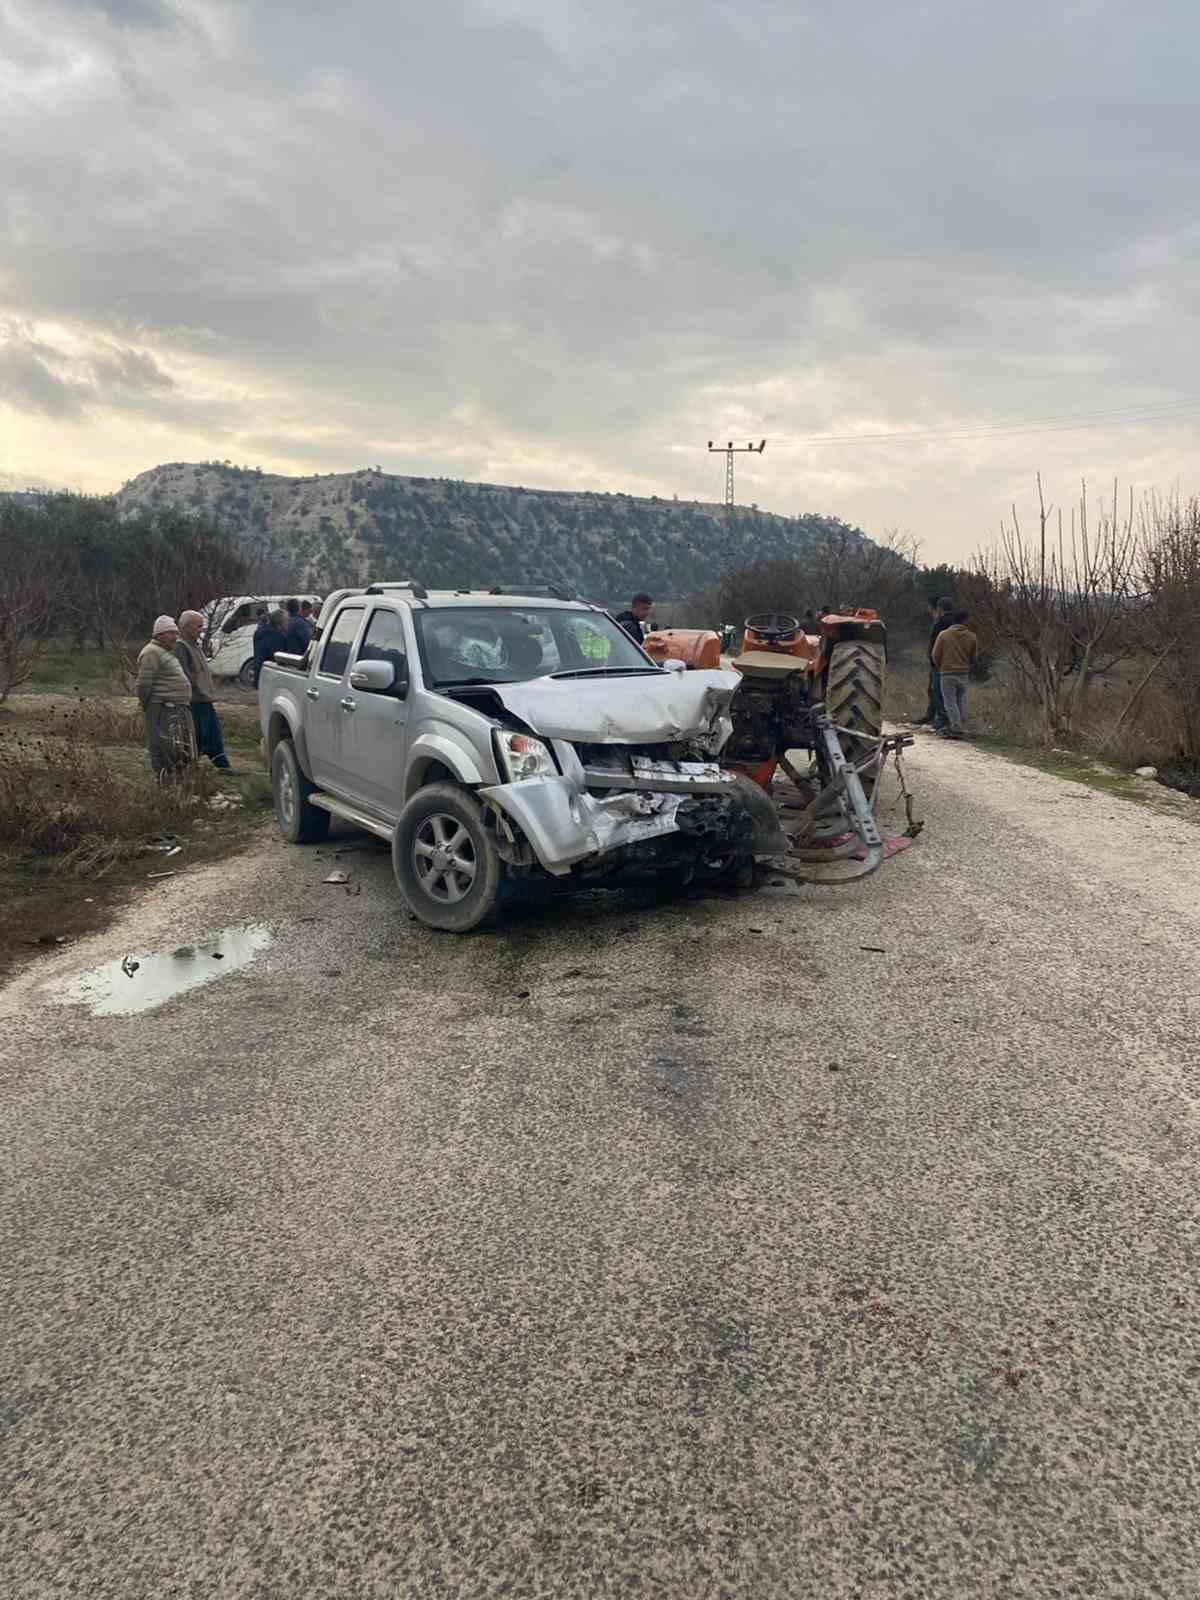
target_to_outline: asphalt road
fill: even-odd
[[[656,906],[586,895],[532,911],[501,933],[464,939],[434,935],[405,918],[380,851],[343,856],[355,893],[319,883],[332,858],[278,844],[168,882],[112,932],[29,970],[0,996],[0,1290],[0,1592],[7,1600],[371,1596],[1183,1597],[1200,1592],[1200,1296],[1197,1217],[1200,834],[1191,824],[960,748],[937,745],[914,762],[928,830],[915,847],[862,885]],[[139,1017],[96,1017],[41,992],[48,976],[246,923],[268,925],[275,941],[243,968]]]

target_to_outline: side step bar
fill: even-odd
[[[315,792],[309,796],[309,803],[358,828],[391,843],[393,838],[394,828],[392,824],[371,815],[347,803],[321,792]]]

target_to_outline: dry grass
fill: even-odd
[[[4,739],[0,773],[0,847],[14,850],[76,876],[96,878],[115,864],[145,852],[149,839],[166,834],[184,834],[195,824],[199,807],[219,786],[211,769],[201,764],[161,783],[153,778],[146,760],[139,766],[86,742],[76,734],[51,737],[17,735]]]
[[[1144,672],[1144,664],[1135,661],[1093,684],[1085,714],[1071,747],[1086,755],[1101,755],[1114,766],[1128,770],[1145,765],[1163,766],[1179,746],[1180,734],[1178,716],[1167,696],[1150,688],[1140,699],[1133,714],[1122,724],[1119,720],[1132,691]],[[970,684],[966,712],[967,731],[973,736],[1031,750],[1046,747],[1037,710],[1003,662],[997,662],[988,681]],[[887,714],[895,720],[916,722],[925,712],[927,691],[927,669],[922,652],[894,656],[889,663]]]

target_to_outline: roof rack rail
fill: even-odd
[[[378,595],[385,594],[395,591],[410,591],[415,598],[423,600],[427,598],[427,590],[424,585],[414,580],[376,583],[369,584],[364,592],[368,595]]]
[[[576,592],[564,585],[544,582],[530,584],[522,581],[510,582],[492,584],[487,592],[495,594],[511,593],[515,595],[546,596],[564,601],[573,601],[578,598]]]

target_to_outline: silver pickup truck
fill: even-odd
[[[744,872],[754,856],[776,854],[785,847],[774,810],[761,790],[719,767],[738,678],[733,672],[663,670],[603,609],[551,593],[430,592],[417,583],[376,583],[331,597],[322,610],[320,635],[304,657],[279,655],[260,674],[260,714],[279,827],[296,844],[324,838],[335,815],[390,841],[397,884],[416,916],[433,927],[464,933],[496,915],[508,894],[535,875],[580,883],[618,876],[670,874],[683,883],[693,876]]]

